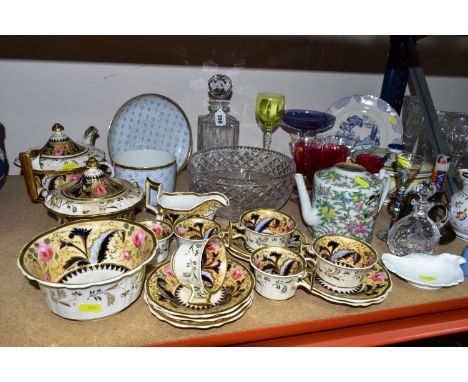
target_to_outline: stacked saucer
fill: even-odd
[[[221,288],[211,296],[209,305],[196,305],[188,302],[193,291],[187,286],[181,285],[172,270],[171,264],[162,264],[149,275],[145,283],[144,298],[152,314],[162,321],[166,322],[176,327],[183,328],[208,329],[221,326],[240,319],[250,307],[253,301],[254,293],[254,277],[247,267],[232,260],[228,260],[226,276]]]
[[[385,268],[377,262],[364,278],[361,286],[355,289],[350,289],[340,288],[327,283],[316,274],[312,293],[328,301],[351,306],[367,306],[383,302],[391,292],[393,287],[391,277]]]

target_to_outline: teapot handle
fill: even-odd
[[[35,202],[39,199],[37,187],[34,176],[32,168],[31,159],[30,153],[26,152],[19,153],[19,159],[21,166],[27,189],[28,194],[31,200],[31,201]]]
[[[83,140],[84,143],[93,146],[95,146],[95,142],[99,134],[99,133],[97,128],[93,126],[89,126],[85,131],[84,133]]]
[[[159,219],[163,220],[160,209],[158,206],[158,197],[159,195],[162,191],[162,184],[153,181],[149,178],[147,176],[145,184],[145,204],[146,208],[154,212],[156,216],[157,219]],[[155,206],[151,205],[151,191],[154,191],[152,190],[157,191],[156,203]]]
[[[383,186],[382,191],[381,197],[380,199],[378,211],[380,211],[386,199],[388,192],[390,188],[391,182],[389,174],[383,169],[381,171],[383,170],[382,175]]]

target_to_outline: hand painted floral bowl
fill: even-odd
[[[64,224],[39,235],[25,245],[16,263],[25,277],[38,283],[42,293],[51,311],[64,318],[79,320],[87,320],[105,317],[119,312],[127,307],[137,299],[143,287],[146,264],[150,262],[156,254],[157,244],[155,235],[145,225],[122,219],[93,219]]]

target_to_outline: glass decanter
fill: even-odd
[[[209,107],[210,113],[206,115],[200,115],[198,118],[198,129],[197,150],[209,149],[218,147],[229,146],[237,146],[239,141],[239,121],[229,113],[229,101],[232,95],[232,81],[225,75],[218,74],[211,77],[208,82],[209,96]]]
[[[411,214],[396,222],[389,230],[387,243],[391,252],[398,256],[405,256],[414,253],[432,254],[439,243],[440,235],[440,228],[447,223],[449,216],[446,206],[441,203],[434,203],[428,200],[436,193],[436,188],[434,183],[428,180],[424,180],[416,186],[416,197],[411,202],[412,206],[412,210]],[[429,211],[436,206],[445,211],[445,216],[441,220],[434,222],[429,216]]]

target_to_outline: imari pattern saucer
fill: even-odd
[[[228,232],[228,235],[224,235],[224,243],[228,249],[228,253],[237,259],[249,262],[251,255],[252,251],[248,249],[245,243],[245,239],[241,237],[231,240],[231,243],[229,245],[229,235],[234,236],[241,233],[237,228],[237,224],[232,224],[232,232]],[[296,229],[293,233],[289,242],[287,246],[288,248],[298,252],[301,251],[301,244],[307,243],[303,234],[300,230]]]
[[[357,290],[352,290],[339,288],[326,283],[316,275],[313,287],[312,293],[329,301],[352,306],[366,306],[379,303],[385,300],[392,290],[392,281],[389,273],[383,266],[378,263],[376,263],[365,278],[361,287]]]
[[[253,296],[254,278],[250,270],[246,266],[228,259],[227,272],[226,278],[220,290],[212,295],[210,306],[192,306],[187,302],[190,295],[190,290],[186,287],[181,286],[174,274],[172,272],[170,264],[163,264],[154,270],[148,277],[145,283],[145,294],[148,304],[154,308],[174,316],[205,319],[205,318],[219,316],[225,316],[234,311]]]

